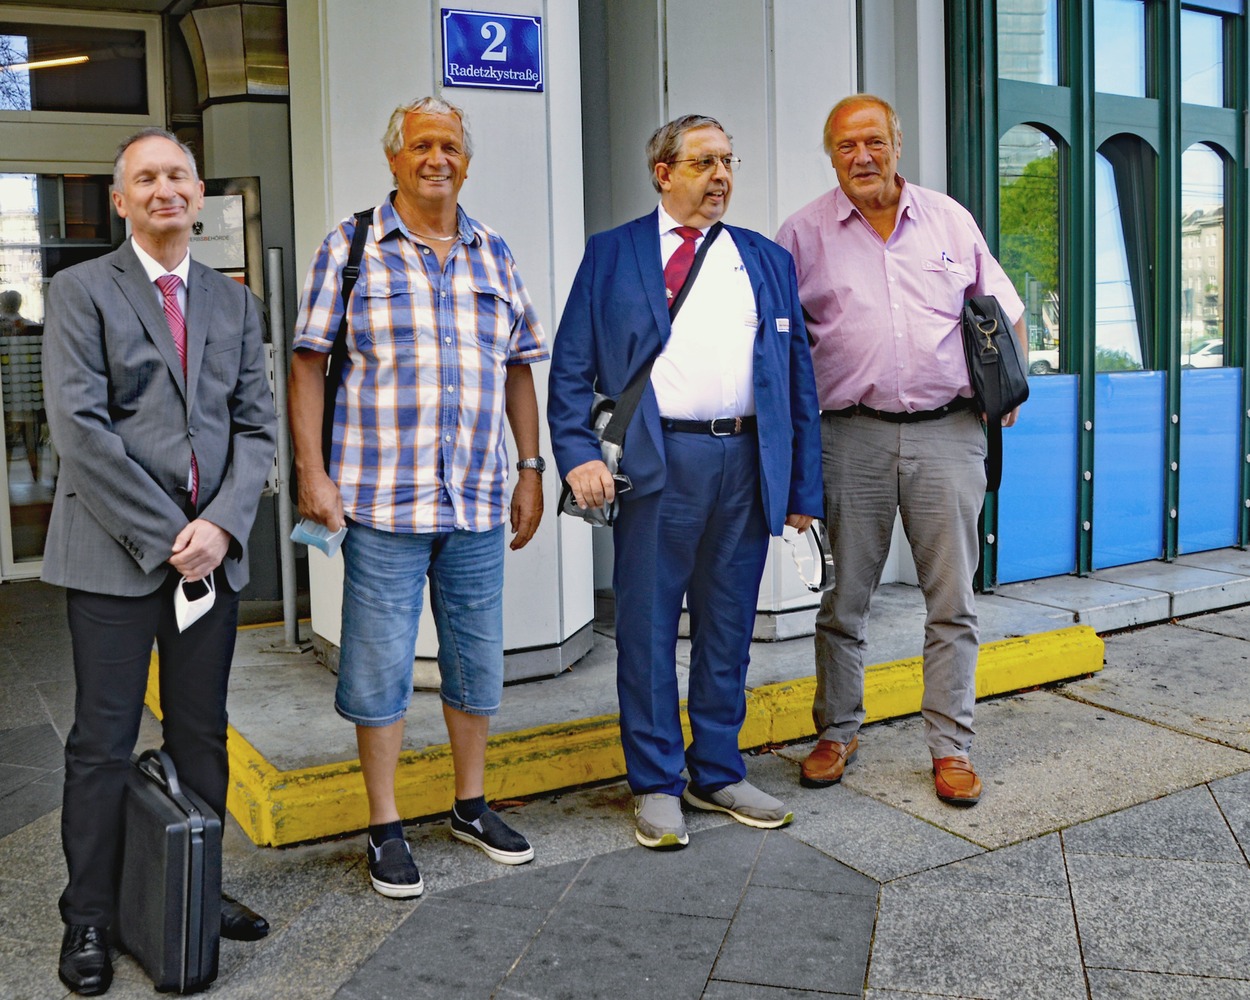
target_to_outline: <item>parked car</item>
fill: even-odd
[[[1029,353],[1029,374],[1034,375],[1045,375],[1059,373],[1059,352],[1056,348],[1047,350],[1039,349],[1031,349]]]
[[[1191,368],[1221,367],[1224,363],[1224,344],[1222,340],[1209,340],[1192,350],[1182,367]]]

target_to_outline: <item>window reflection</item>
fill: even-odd
[[[1094,0],[1094,57],[1095,91],[1137,97],[1146,97],[1146,37],[1145,4],[1140,0]]]
[[[87,26],[0,21],[0,111],[38,111],[148,114],[146,54],[146,39],[144,31]]]
[[[57,461],[46,427],[41,358],[46,285],[61,268],[102,255],[120,243],[123,235],[120,222],[110,212],[108,197],[109,176],[0,173],[0,403],[3,407],[5,456],[4,477],[7,487],[14,562],[41,560],[57,473]]]
[[[1059,248],[1059,150],[1049,136],[1034,127],[1023,125],[1008,130],[999,143],[999,258],[1025,304],[1029,346],[1029,371],[1036,375],[1058,373],[1060,367]]]
[[[1224,106],[1225,83],[1224,60],[1224,24],[1221,16],[1196,11],[1182,10],[1180,16],[1181,40],[1181,100],[1185,103],[1220,107]]]
[[[1057,0],[999,0],[997,8],[998,73],[1001,78],[1048,85],[1058,84],[1058,25]]]
[[[1095,370],[1100,371],[1141,370],[1143,366],[1142,342],[1152,296],[1149,287],[1149,260],[1153,243],[1148,233],[1153,195],[1153,161],[1141,141],[1129,136],[1118,136],[1101,146],[1095,162]]]
[[[1200,143],[1183,152],[1181,167],[1181,362],[1183,367],[1218,367],[1224,365],[1224,161],[1217,151]]]

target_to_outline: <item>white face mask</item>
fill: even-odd
[[[185,577],[180,580],[174,592],[174,607],[176,623],[181,633],[207,613],[215,604],[215,586],[212,574],[191,585]],[[187,596],[186,590],[187,586],[196,586],[201,583],[208,588],[204,593],[193,599]]]

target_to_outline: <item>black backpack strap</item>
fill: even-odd
[[[617,399],[610,419],[603,432],[602,439],[623,448],[625,431],[643,395],[657,353],[641,367]],[[708,250],[724,227],[722,223],[717,222],[709,230],[693,260],[691,267],[681,290],[669,308],[670,323],[676,318],[692,287]]]
[[[346,334],[348,323],[348,306],[351,293],[358,279],[364,250],[375,209],[371,208],[354,214],[355,225],[347,261],[340,273],[340,293],[343,306],[343,313],[332,345],[326,378],[322,428],[322,450],[325,463],[328,467],[330,458],[335,414],[335,403],[347,354]]]

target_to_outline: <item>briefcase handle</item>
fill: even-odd
[[[188,816],[201,816],[200,810],[183,793],[172,758],[164,750],[153,748],[145,751],[135,760],[135,765],[145,776],[166,788],[170,798],[180,806]]]

